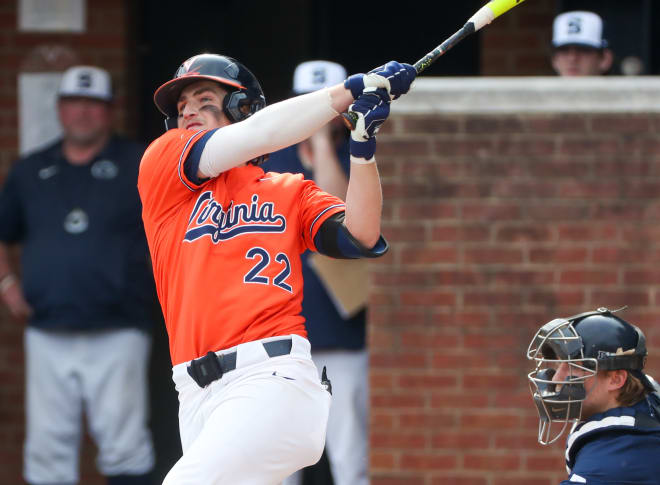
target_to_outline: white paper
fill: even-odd
[[[32,31],[45,32],[84,32],[86,28],[86,5],[85,0],[19,0],[18,19],[18,30],[22,32]]]
[[[57,93],[62,74],[61,72],[45,72],[41,73],[19,73],[18,83],[19,111],[18,115],[19,121],[19,151],[21,156],[40,148],[53,141],[61,135],[61,130],[57,116],[57,109],[56,105]]]

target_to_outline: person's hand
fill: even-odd
[[[19,321],[23,321],[31,315],[33,311],[32,309],[25,299],[20,286],[16,280],[2,289],[0,293],[4,302],[13,318]]]
[[[363,93],[366,88],[382,88],[386,90],[390,99],[395,99],[408,92],[412,83],[416,77],[417,73],[413,65],[407,64],[402,64],[395,61],[391,61],[384,65],[374,69],[367,74],[356,74],[351,76],[345,80],[344,86],[351,91],[353,98],[356,99]]]
[[[387,90],[380,88],[365,88],[363,94],[350,106],[349,110],[355,114],[357,118],[355,129],[351,132],[350,151],[351,156],[357,158],[362,158],[369,162],[373,157],[376,147],[376,141],[375,136],[383,122],[387,119],[390,109],[390,99]]]

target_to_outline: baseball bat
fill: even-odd
[[[421,73],[440,57],[461,41],[470,35],[476,32],[486,25],[490,24],[493,20],[525,0],[491,0],[477,11],[465,24],[464,26],[430,52],[413,64],[418,74]],[[355,113],[350,111],[342,114],[343,121],[350,130],[354,130],[359,116]]]

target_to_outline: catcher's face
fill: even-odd
[[[203,80],[192,84],[183,89],[181,93],[177,104],[178,118],[177,124],[179,128],[194,130],[209,130],[229,125],[231,123],[222,110],[222,103],[227,91],[221,87],[217,82]]]
[[[601,412],[613,407],[609,401],[609,392],[610,388],[609,383],[611,372],[603,371],[598,372],[594,375],[587,371],[583,370],[578,367],[571,367],[565,362],[558,365],[556,372],[552,380],[556,382],[562,382],[571,379],[583,379],[586,397],[582,403],[581,419],[587,419],[596,413]]]

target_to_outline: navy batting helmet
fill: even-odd
[[[228,119],[232,122],[242,121],[264,107],[267,103],[261,87],[256,77],[241,63],[230,57],[214,54],[206,53],[191,57],[182,63],[176,72],[173,79],[160,86],[154,94],[154,101],[159,110],[169,118],[174,118],[178,117],[177,104],[181,92],[186,86],[201,80],[210,80],[220,83],[229,91],[224,99],[222,108]]]

